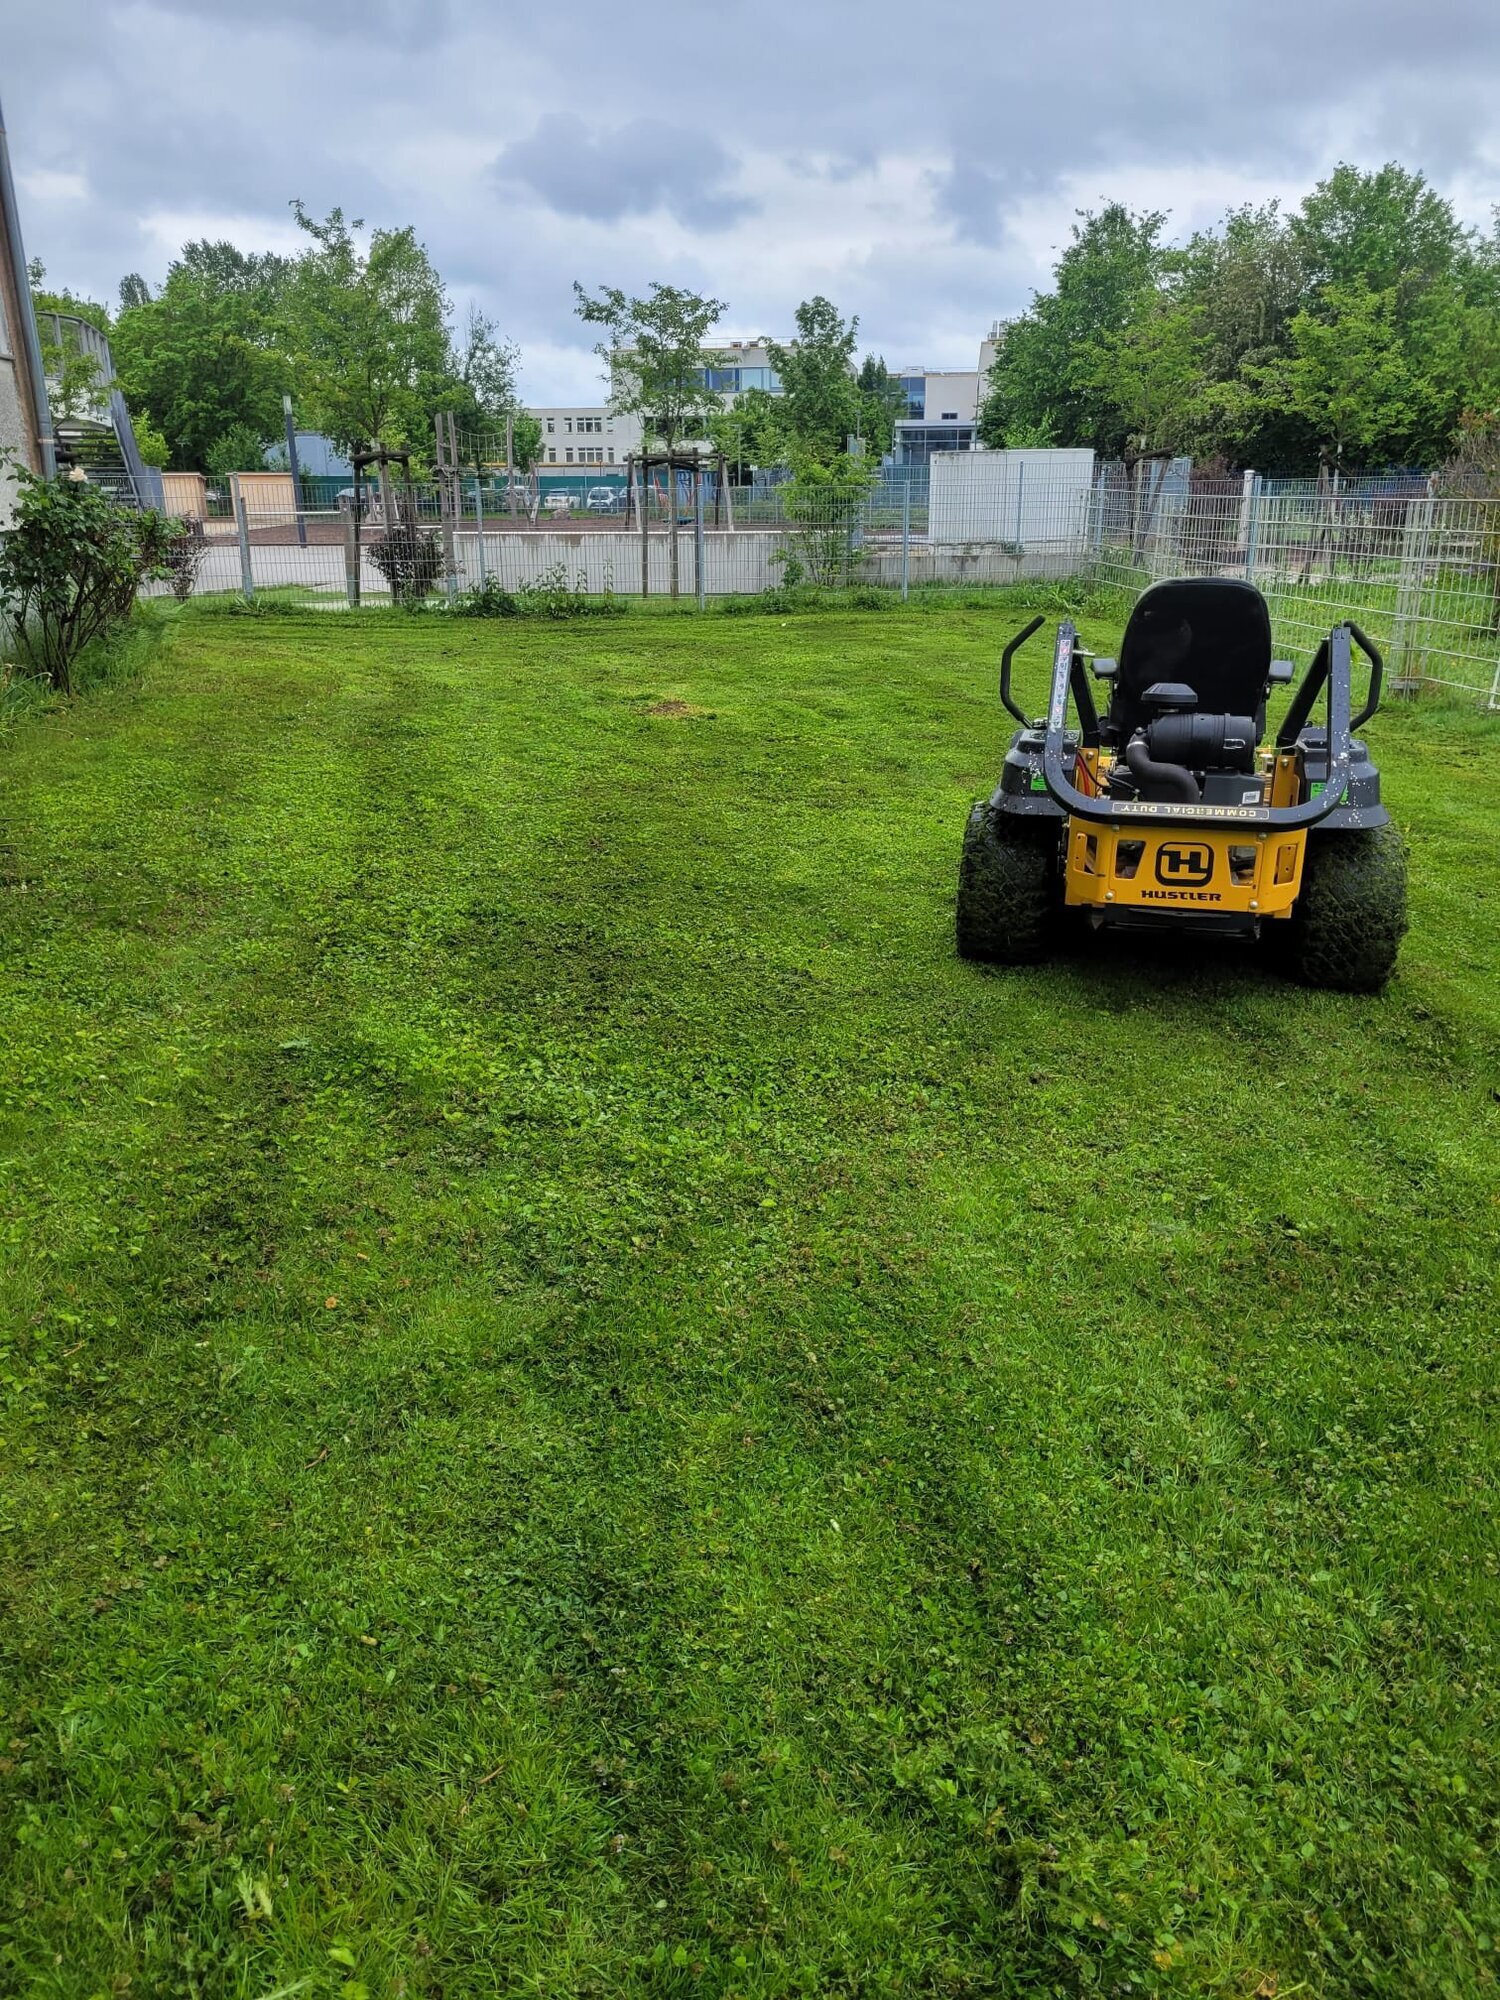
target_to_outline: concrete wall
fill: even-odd
[[[933,542],[952,544],[990,542],[1021,546],[1070,543],[1082,539],[1093,478],[1094,455],[1091,450],[1038,449],[994,452],[935,453],[930,462],[929,536]]]
[[[560,565],[570,590],[581,580],[587,593],[638,596],[641,592],[641,537],[627,531],[486,532],[481,563],[480,537],[472,531],[455,537],[461,587],[477,584],[483,575],[510,590],[538,581]],[[926,584],[1002,584],[1072,575],[1084,557],[1079,544],[1036,545],[1019,551],[994,543],[930,543],[913,540],[908,553],[908,581],[913,588]],[[786,542],[778,532],[754,530],[705,534],[706,593],[711,596],[757,593],[782,582],[784,569],[776,559]],[[256,589],[302,588],[332,602],[343,602],[346,592],[343,543],[311,542],[303,548],[290,538],[283,543],[252,543],[251,558]],[[229,523],[210,526],[211,546],[197,583],[201,594],[241,590],[241,555]],[[858,581],[894,588],[900,585],[902,560],[899,535],[866,541]],[[665,596],[671,587],[668,536],[655,532],[648,538],[649,594]],[[693,535],[684,530],[678,543],[680,595],[691,598],[695,591]],[[361,593],[368,600],[382,599],[388,590],[384,579],[368,560],[367,546],[361,565]]]

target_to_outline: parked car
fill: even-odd
[[[543,502],[543,510],[555,516],[567,516],[571,514],[572,504],[570,496],[565,493],[554,493],[546,496]]]
[[[587,513],[614,514],[624,510],[626,497],[623,489],[613,486],[599,485],[588,490],[585,503]]]

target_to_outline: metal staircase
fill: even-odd
[[[112,357],[106,336],[88,321],[73,315],[43,312],[36,315],[41,339],[51,347],[81,354],[94,363],[96,387],[77,410],[63,415],[58,399],[59,382],[49,377],[48,390],[53,399],[54,427],[59,471],[80,468],[90,481],[106,488],[119,503],[143,509],[163,507],[161,474],[143,464],[125,401],[115,382]]]

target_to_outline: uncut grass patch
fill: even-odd
[[[1500,994],[1490,856],[1498,831],[1496,725],[1436,704],[1388,710],[1369,730],[1412,853],[1413,929],[1382,1001],[1302,992],[1239,953],[1111,942],[1000,978],[954,959],[951,896],[966,802],[990,784],[1005,740],[993,676],[1015,612],[531,623],[198,616],[189,606],[143,684],[14,728],[3,744],[11,866],[1,1007],[4,1209],[0,1986],[43,1994],[546,1994],[1464,1993],[1483,1989],[1496,1933],[1494,1314]],[[1084,615],[1084,639],[1111,651],[1119,627]]]

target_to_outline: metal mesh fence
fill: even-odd
[[[1244,577],[1267,597],[1279,645],[1293,657],[1308,659],[1335,620],[1353,617],[1381,645],[1397,688],[1435,684],[1475,693],[1500,709],[1500,499],[1448,498],[1432,494],[1424,481],[1393,491],[1389,483],[1369,482],[1340,490],[1318,481],[1275,481],[1251,475],[1206,491],[1183,487],[1143,496],[1138,482],[1103,476],[1095,489],[1090,575],[1133,592],[1163,577],[1191,574]]]
[[[954,467],[935,460],[930,479],[881,482],[860,495],[809,497],[790,483],[704,490],[701,525],[690,483],[656,480],[645,497],[611,486],[574,496],[508,495],[473,480],[393,492],[389,522],[373,494],[316,509],[251,510],[243,504],[207,521],[197,594],[274,594],[332,608],[390,602],[392,587],[380,546],[397,527],[433,551],[419,563],[434,598],[488,583],[512,591],[550,581],[577,591],[706,599],[788,586],[881,588],[901,595],[941,586],[1009,585],[1074,578],[1135,593],[1160,578],[1188,574],[1246,577],[1267,595],[1280,649],[1305,660],[1337,618],[1354,617],[1384,649],[1396,687],[1433,683],[1473,692],[1500,709],[1500,500],[1434,496],[1425,481],[1369,482],[1337,490],[1313,481],[1142,475],[1139,468],[1094,465],[1086,452],[1057,473],[994,454],[956,454]]]

